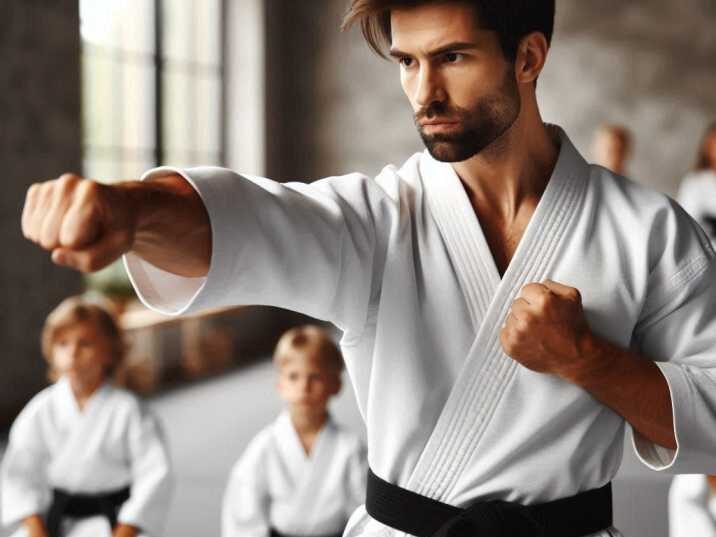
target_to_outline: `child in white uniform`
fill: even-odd
[[[293,329],[282,335],[273,358],[278,371],[277,391],[288,407],[276,421],[261,431],[251,442],[232,470],[224,498],[222,514],[222,537],[329,536],[341,534],[351,513],[364,502],[367,463],[363,446],[357,437],[337,425],[327,412],[328,401],[341,389],[342,358],[337,348],[324,331],[314,325]]]
[[[42,335],[43,353],[49,365],[49,377],[56,382],[36,395],[25,407],[13,424],[1,472],[2,520],[5,525],[21,523],[13,537],[134,537],[140,535],[154,537],[160,535],[170,498],[171,478],[169,459],[156,420],[133,394],[112,386],[109,381],[114,370],[123,358],[125,350],[120,330],[111,315],[101,307],[76,296],[62,302],[47,318]]]

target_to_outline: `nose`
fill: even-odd
[[[444,97],[444,93],[442,89],[439,74],[436,69],[426,64],[420,68],[417,85],[414,97],[415,102],[420,108],[424,108],[436,101],[441,101]]]

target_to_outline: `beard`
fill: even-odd
[[[471,108],[462,108],[443,102],[434,102],[424,109],[415,114],[415,122],[422,140],[432,157],[441,162],[462,162],[480,153],[506,132],[515,122],[521,110],[521,102],[518,88],[511,69],[507,69],[501,86],[497,92],[481,99]],[[427,134],[419,123],[423,119],[429,120],[437,118],[458,122],[460,126],[459,130],[448,133]]]

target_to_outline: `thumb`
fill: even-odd
[[[58,265],[65,266],[86,273],[97,271],[109,265],[130,249],[131,244],[129,234],[125,232],[115,232],[106,235],[98,241],[83,249],[72,249],[63,247],[55,249],[52,253],[52,261]]]

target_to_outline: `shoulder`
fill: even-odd
[[[254,465],[264,460],[275,441],[274,426],[270,424],[261,429],[249,442],[240,457],[235,464],[235,468],[244,465]]]
[[[708,239],[696,221],[672,198],[651,188],[614,174],[598,166],[590,166],[590,189],[599,193],[599,213],[610,215],[633,232],[653,242],[653,246],[658,250],[659,246],[668,243],[673,243],[679,257],[696,257],[700,256],[713,257],[713,252]]]
[[[108,385],[104,388],[107,390],[106,397],[108,409],[113,414],[125,417],[131,421],[135,421],[139,422],[147,420],[156,421],[156,417],[145,400],[136,394],[126,389],[113,385]]]
[[[13,429],[21,428],[29,424],[37,419],[44,413],[50,410],[53,397],[58,388],[53,384],[43,389],[31,398],[22,409],[16,418],[13,424]]]

